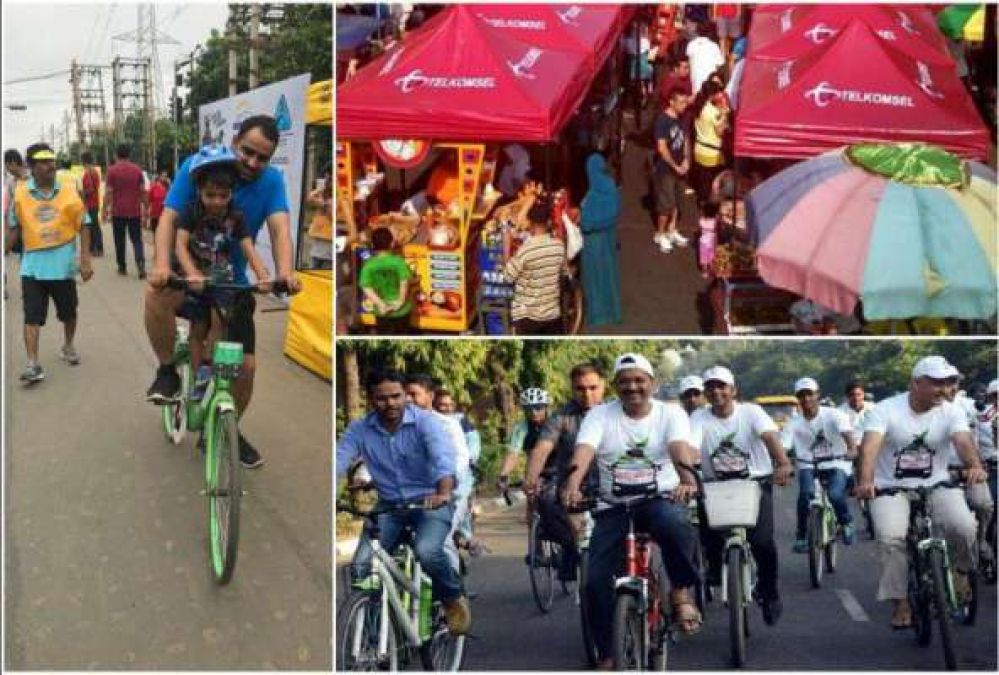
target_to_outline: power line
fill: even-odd
[[[42,75],[28,77],[5,81],[1,84],[5,86],[29,82],[51,79],[64,76],[71,71],[68,69],[58,71]]]

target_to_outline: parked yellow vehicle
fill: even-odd
[[[797,398],[792,395],[770,395],[766,396],[759,396],[754,399],[754,403],[760,405],[775,422],[782,431],[786,424],[794,417],[800,414],[800,407]]]

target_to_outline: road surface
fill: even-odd
[[[257,312],[257,390],[241,429],[267,459],[263,468],[245,473],[240,550],[235,576],[229,587],[215,587],[208,572],[205,504],[200,494],[203,466],[190,438],[180,447],[171,446],[161,431],[158,410],[142,400],[156,365],[141,322],[143,284],[134,277],[116,276],[109,228],[105,228],[107,257],[95,259],[95,278],[80,289],[80,321],[77,344],[83,362],[74,369],[56,358],[62,331],[50,307],[49,323],[42,329],[41,358],[47,379],[28,390],[17,379],[25,363],[21,334],[23,315],[15,262],[7,259],[10,299],[6,302],[5,603],[6,649],[4,664],[7,669],[218,669],[245,670],[262,668],[327,670],[331,667],[330,386],[281,355],[286,312]]]

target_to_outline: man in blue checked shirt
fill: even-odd
[[[453,634],[466,634],[470,625],[470,609],[457,573],[450,564],[443,545],[451,530],[454,508],[452,496],[456,480],[456,451],[447,430],[434,412],[422,410],[407,402],[403,374],[391,371],[375,371],[366,379],[366,393],[373,412],[349,425],[336,447],[337,477],[342,476],[354,460],[359,458],[365,463],[378,492],[380,506],[402,505],[422,500],[427,507],[419,510],[400,510],[379,515],[380,543],[388,552],[395,548],[406,525],[411,525],[415,532],[414,553],[433,583],[434,596],[442,601],[448,626]]]

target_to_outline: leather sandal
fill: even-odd
[[[689,588],[671,589],[670,600],[673,612],[673,628],[682,632],[687,635],[691,635],[699,631],[703,621],[701,614],[697,607]]]

